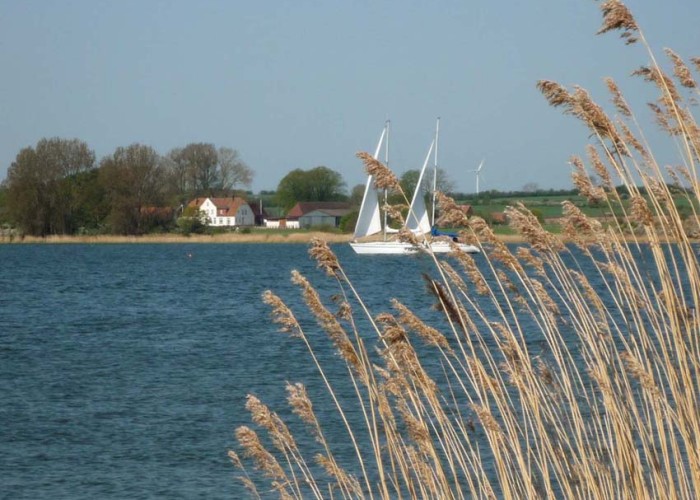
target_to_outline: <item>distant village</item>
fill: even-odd
[[[276,229],[295,229],[317,227],[323,226],[336,228],[340,226],[341,219],[354,211],[349,202],[298,202],[282,217],[269,215],[261,202],[251,204],[241,197],[236,197],[219,198],[215,197],[195,198],[188,204],[187,209],[198,211],[206,225],[219,228],[226,228],[255,226]]]

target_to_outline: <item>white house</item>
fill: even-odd
[[[206,217],[208,225],[216,227],[253,226],[255,223],[255,216],[253,211],[249,204],[242,198],[238,197],[220,198],[208,198],[197,198],[191,201],[187,206],[196,208]]]

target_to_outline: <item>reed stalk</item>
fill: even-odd
[[[700,494],[700,271],[698,264],[698,226],[700,131],[690,109],[698,90],[692,72],[700,70],[699,58],[689,67],[677,53],[665,51],[673,70],[667,75],[628,8],[619,0],[602,1],[603,22],[599,34],[617,30],[628,45],[641,46],[650,63],[635,72],[657,88],[659,98],[652,105],[657,122],[677,146],[679,168],[667,168],[656,158],[632,108],[616,82],[604,80],[618,116],[613,119],[579,86],[570,90],[550,80],[536,84],[549,103],[583,122],[591,132],[585,158],[572,157],[573,181],[582,195],[622,216],[606,223],[589,218],[571,202],[564,203],[564,241],[546,231],[523,204],[508,208],[509,221],[527,243],[514,248],[499,241],[482,219],[466,219],[449,197],[438,196],[443,219],[463,227],[461,234],[482,248],[477,257],[458,253],[446,261],[426,251],[434,270],[424,276],[427,298],[442,315],[442,323],[428,323],[403,303],[391,299],[392,311],[371,311],[326,242],[314,240],[309,253],[337,286],[337,312],[333,312],[309,280],[295,271],[292,277],[319,328],[326,333],[344,369],[331,371],[320,358],[291,310],[270,291],[263,296],[280,328],[303,343],[333,403],[354,452],[339,456],[302,383],[287,384],[288,403],[319,449],[302,448],[293,437],[294,428],[252,395],[247,405],[257,430],[242,426],[236,432],[243,453],[229,452],[245,486],[257,498],[271,492],[283,498],[697,498]],[[359,157],[384,188],[399,189],[395,176],[381,163],[362,152]],[[337,396],[339,388],[351,389],[351,402]],[[677,208],[680,199],[689,204],[690,217]]]

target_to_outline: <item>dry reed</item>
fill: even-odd
[[[477,257],[456,253],[452,263],[431,256],[436,270],[424,275],[425,287],[445,321],[430,325],[402,302],[392,299],[393,313],[372,314],[327,243],[314,240],[309,254],[338,286],[339,310],[334,315],[306,277],[292,273],[309,310],[338,353],[345,378],[329,374],[291,310],[271,291],[263,295],[276,323],[307,347],[353,449],[339,456],[302,383],[287,384],[288,403],[318,449],[300,447],[283,420],[252,395],[247,402],[254,423],[272,446],[268,449],[255,431],[243,426],[236,431],[243,454],[229,453],[251,495],[272,493],[283,498],[697,498],[700,494],[700,275],[698,252],[675,200],[684,198],[695,218],[700,192],[697,163],[700,158],[700,133],[680,90],[697,91],[691,70],[673,51],[665,51],[673,67],[673,78],[663,72],[630,11],[618,0],[601,2],[603,23],[599,33],[618,30],[626,42],[644,48],[652,62],[638,73],[654,85],[660,96],[653,105],[659,123],[677,144],[682,168],[667,168],[657,162],[630,105],[615,82],[605,81],[620,119],[614,120],[579,87],[570,92],[552,80],[537,83],[546,100],[588,125],[593,142],[586,147],[590,169],[581,157],[572,158],[574,183],[588,200],[623,215],[603,225],[570,202],[564,202],[564,233],[573,246],[547,232],[522,204],[509,209],[510,222],[527,244],[514,249],[498,239],[482,219],[466,218],[448,197],[440,197],[444,220],[459,226],[484,249]],[[380,187],[397,189],[396,177],[379,161],[359,154]],[[339,388],[350,389],[351,401],[337,397]],[[630,200],[624,200],[616,186],[625,186]],[[700,58],[689,59],[700,71]],[[250,461],[258,475],[244,467]],[[672,190],[664,174],[673,180]]]

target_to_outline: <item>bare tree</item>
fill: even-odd
[[[229,192],[240,186],[250,187],[253,179],[254,173],[242,160],[237,150],[225,147],[220,147],[218,151],[219,177],[220,186],[223,191]]]

